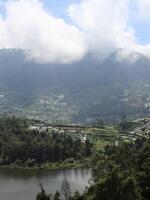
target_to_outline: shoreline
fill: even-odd
[[[39,164],[30,167],[28,166],[19,165],[15,164],[3,165],[0,166],[0,169],[12,169],[29,170],[53,170],[70,169],[87,168],[91,168],[91,165],[89,160],[84,161],[82,160],[79,161],[71,163],[67,162],[69,163],[63,163],[65,162],[59,163],[58,162],[52,163],[44,163],[40,165],[37,165]]]

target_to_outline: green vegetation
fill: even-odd
[[[100,127],[89,126],[74,127],[62,125],[48,129],[45,123],[40,130],[31,129],[35,126],[30,126],[34,121],[29,120],[12,117],[13,118],[0,118],[0,167],[45,168],[51,169],[70,168],[74,168],[83,166],[88,167],[92,166],[93,182],[85,191],[83,194],[76,193],[72,195],[65,192],[69,186],[65,182],[63,191],[59,194],[58,190],[54,196],[55,200],[61,199],[60,198],[61,193],[67,196],[67,200],[144,200],[148,200],[150,195],[150,139],[149,135],[150,129],[150,120],[149,118],[138,120],[131,122],[124,120],[119,124],[115,126],[108,126],[104,125]],[[52,195],[47,195],[41,184],[41,191],[37,195],[37,200],[50,200]],[[83,142],[80,136],[80,130],[82,134],[87,136],[86,140]],[[41,131],[44,126],[47,128]],[[91,136],[95,139],[90,140]],[[74,132],[68,133],[69,130]]]
[[[93,157],[92,162],[96,164],[93,170],[93,174],[94,184],[89,187],[84,193],[85,194],[72,197],[71,200],[113,200],[148,200],[150,195],[150,138],[147,139],[141,136],[135,143],[126,143],[122,142],[119,146],[113,146],[107,145],[103,154],[97,152]]]
[[[94,181],[88,189],[87,187],[85,191],[82,195],[77,192],[72,196],[65,199],[70,200],[149,200],[150,192],[150,138],[147,139],[143,137],[139,137],[135,143],[125,143],[123,142],[118,146],[107,145],[103,153],[97,152],[93,155],[92,162],[94,164],[93,171],[93,181]],[[58,200],[61,194],[62,193],[57,192]],[[47,200],[45,198],[41,200]]]
[[[44,189],[42,184],[40,184],[41,191],[37,194],[36,199],[37,200],[50,200],[50,195],[47,195]]]
[[[73,140],[71,136],[64,134],[60,134],[54,132],[50,134],[47,132],[40,132],[35,130],[28,132],[28,126],[30,123],[30,121],[23,119],[19,119],[14,117],[12,118],[6,118],[0,119],[0,166],[19,167],[35,168],[40,167],[45,167],[54,169],[55,168],[61,168],[76,167],[81,166],[81,161],[77,160],[83,160],[91,154],[92,150],[92,144],[87,140],[83,143],[78,139]]]
[[[95,149],[99,148],[99,149],[103,150],[106,144],[111,142],[115,140],[119,132],[112,126],[106,126],[94,128],[93,126],[76,126],[78,127],[70,126],[66,126],[62,124],[53,127],[46,123],[41,122],[37,120],[30,120],[13,117],[11,118],[0,118],[0,167],[27,168],[44,168],[53,169],[70,168],[74,168],[86,166],[90,166],[90,161],[89,157]]]
[[[90,158],[90,163],[92,164],[93,184],[92,182],[88,189],[87,187],[82,195],[77,192],[68,198],[68,200],[148,200],[150,195],[150,136],[149,138],[150,125],[149,124],[150,120],[149,118],[143,119],[132,122],[124,121],[117,125],[118,130],[120,130],[120,135],[119,141],[116,145],[113,141],[111,142],[103,140],[97,140],[94,144],[92,154]],[[129,135],[130,131],[136,135],[132,135],[134,140],[130,139],[126,142],[121,135]],[[59,195],[58,191],[57,194],[60,198],[61,191]]]

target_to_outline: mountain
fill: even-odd
[[[55,120],[76,122],[77,121],[91,121],[97,118],[103,118],[106,120],[113,121],[118,119],[125,115],[131,118],[135,118],[141,116],[147,116],[150,112],[150,60],[142,55],[138,54],[135,52],[129,55],[130,56],[130,60],[125,59],[121,60],[116,59],[117,52],[113,54],[104,61],[95,61],[92,56],[88,56],[79,62],[71,64],[39,64],[25,58],[25,51],[18,49],[0,49],[0,105],[1,115],[7,113],[22,116],[52,121]]]

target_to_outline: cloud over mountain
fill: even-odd
[[[141,53],[147,56],[150,56],[150,45],[142,45],[138,44],[135,31],[130,24],[131,17],[131,13],[134,12],[138,14],[144,10],[145,12],[150,13],[145,9],[148,4],[148,0],[139,0],[137,1],[131,0],[83,0],[78,4],[73,4],[69,6],[68,12],[71,17],[75,22],[84,32],[86,37],[86,41],[88,45],[88,50],[96,55],[100,58],[109,56],[113,52],[120,49],[118,54],[119,58],[128,57],[129,54],[134,51]],[[135,9],[131,8],[135,6]]]
[[[67,23],[64,19],[54,17],[53,15],[45,10],[42,1],[36,0],[23,0],[17,1],[13,0],[9,0],[4,3],[5,9],[5,15],[0,15],[0,48],[21,48],[30,50],[30,54],[28,54],[28,58],[31,58],[39,62],[64,63],[69,63],[80,60],[88,53],[89,53],[101,59],[105,58],[115,51],[121,49],[118,53],[118,58],[126,58],[131,52],[135,51],[150,57],[150,44],[142,45],[137,42],[136,33],[130,22],[132,16],[131,13],[134,12],[142,18],[146,18],[150,17],[147,7],[150,6],[148,0],[92,0],[82,0],[78,3],[68,5],[67,12],[71,22]]]
[[[6,8],[6,12],[5,17],[1,16],[0,21],[0,47],[11,48],[18,48],[27,49],[31,50],[30,57],[37,61],[44,62],[59,62],[63,63],[72,62],[76,60],[80,60],[84,54],[86,49],[84,45],[85,45],[84,40],[83,33],[78,30],[75,26],[65,23],[63,19],[56,18],[49,14],[44,10],[43,5],[40,1],[34,0],[21,0],[19,1],[9,1],[5,4]]]

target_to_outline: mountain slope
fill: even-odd
[[[77,63],[65,65],[53,64],[39,64],[32,61],[26,60],[23,50],[9,49],[11,50],[2,49],[0,52],[0,105],[1,113],[14,113],[18,115],[49,120],[82,121],[92,120],[96,118],[104,118],[108,120],[112,120],[117,119],[124,115],[127,115],[131,117],[137,117],[149,114],[150,110],[150,60],[141,55],[138,55],[138,59],[134,62],[129,62],[126,60],[118,61],[115,54],[111,55],[109,58],[102,62],[94,61],[90,56]]]

